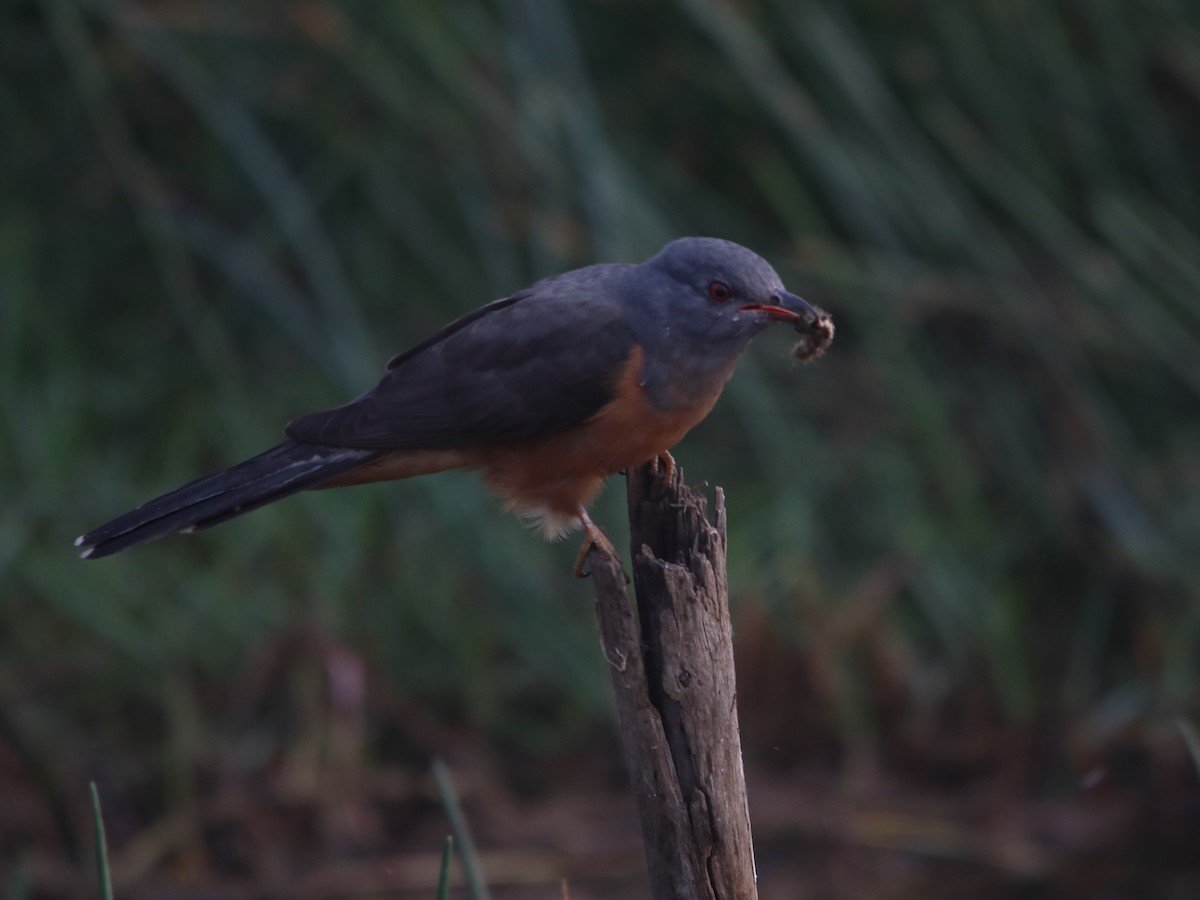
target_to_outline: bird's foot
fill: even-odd
[[[659,453],[655,458],[656,468],[658,468],[662,476],[663,481],[669,483],[672,479],[676,470],[676,462],[670,451],[664,450]]]
[[[659,476],[659,480],[655,482],[649,490],[649,498],[654,502],[659,502],[669,493],[672,480],[677,468],[675,459],[668,451],[664,450],[657,454],[652,461],[654,470]]]
[[[597,549],[620,562],[620,558],[614,546],[605,534],[590,518],[586,512],[582,512],[580,517],[584,531],[584,540],[577,557],[574,568],[574,574],[576,578],[586,578],[590,573],[584,569],[588,555],[593,548]]]

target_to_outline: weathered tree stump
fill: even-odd
[[[627,474],[636,613],[629,603],[624,573],[619,562],[594,549],[589,555],[603,650],[610,666],[623,748],[640,817],[652,889],[656,900],[744,900],[757,897],[749,820],[736,709],[736,691],[726,575],[726,516],[722,489],[715,491],[715,524],[708,522],[706,498],[684,485],[678,467],[669,482],[663,480],[656,465],[650,463]]]

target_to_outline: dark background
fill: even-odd
[[[587,584],[570,578],[576,544],[545,545],[463,474],[295,498],[213,531],[82,564],[69,546],[75,535],[166,489],[270,446],[290,416],[346,400],[374,382],[387,358],[455,315],[555,271],[596,261],[639,261],[679,234],[717,234],[749,245],[773,262],[791,288],[834,313],[838,340],[816,366],[796,365],[785,329],[758,341],[713,414],[675,449],[689,480],[725,486],[743,730],[763,897],[1193,897],[1200,893],[1200,781],[1186,741],[1200,715],[1200,6],[1188,0],[947,0],[403,3],[7,1],[0,12],[0,890],[6,898],[84,896],[92,889],[87,782],[101,789],[120,898],[431,896],[446,818],[430,784],[431,759],[450,765],[497,896],[577,897],[646,896],[634,816],[620,761]],[[623,489],[616,478],[594,515],[623,541]]]

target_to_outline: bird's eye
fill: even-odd
[[[722,281],[717,280],[710,283],[708,290],[708,294],[711,300],[722,303],[729,300],[732,292],[728,284]]]

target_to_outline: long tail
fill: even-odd
[[[378,451],[331,447],[287,441],[224,471],[196,480],[144,504],[126,514],[79,537],[75,546],[84,547],[83,558],[100,558],[175,532],[189,532],[212,526],[302,490],[313,487],[367,463],[381,455]]]

